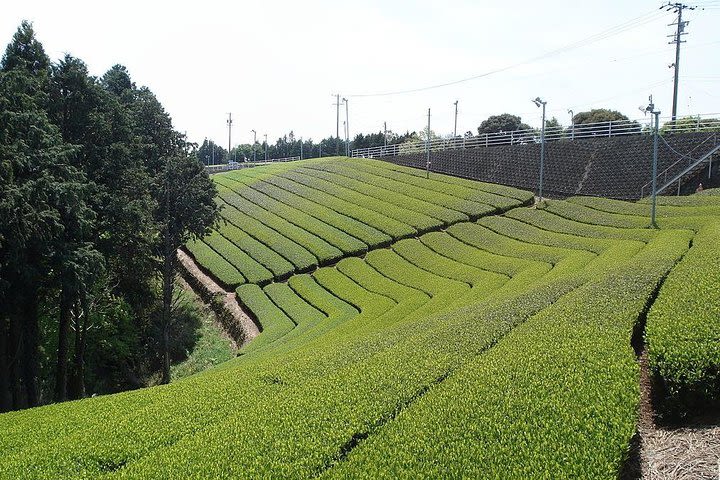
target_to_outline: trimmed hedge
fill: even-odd
[[[720,222],[706,227],[695,236],[692,247],[683,259],[670,273],[648,315],[646,331],[649,366],[654,376],[659,393],[661,412],[670,419],[691,415],[704,407],[720,404],[720,294],[718,288],[720,284],[720,256],[717,249],[720,244]]]
[[[246,233],[265,245],[290,262],[294,265],[296,271],[305,271],[317,266],[318,262],[317,258],[302,246],[275,231],[234,208],[223,208],[220,215],[228,222]]]
[[[349,162],[355,168],[379,176],[440,193],[475,202],[490,205],[500,210],[506,210],[513,207],[521,206],[522,202],[518,199],[485,191],[479,188],[480,183],[464,185],[449,183],[437,180],[435,175],[428,179],[407,173],[403,170],[393,170],[379,167],[378,162],[357,159],[353,159]]]
[[[340,185],[363,195],[373,197],[378,200],[392,204],[400,208],[417,212],[439,221],[445,225],[461,221],[468,221],[468,216],[461,212],[402,193],[397,192],[388,188],[379,187],[365,181],[352,178],[338,173],[331,164],[320,164],[313,168],[304,167],[298,171],[308,175],[326,180],[336,185]],[[365,180],[374,180],[381,177],[370,177]]]
[[[339,176],[344,180],[349,179],[356,180],[365,184],[374,186],[389,192],[398,193],[414,199],[440,206],[444,209],[463,214],[464,216],[452,216],[450,222],[455,218],[465,220],[469,217],[475,217],[495,213],[498,209],[488,204],[450,195],[433,189],[419,187],[414,185],[364,171],[346,163],[324,163],[314,167]],[[444,216],[453,213],[443,211]]]
[[[277,187],[295,194],[303,198],[320,204],[331,209],[339,214],[344,215],[359,222],[373,227],[393,238],[400,238],[416,234],[417,230],[406,223],[387,216],[381,212],[374,211],[362,205],[358,205],[325,192],[320,189],[312,187],[312,180],[298,176],[298,181],[302,178],[306,179],[306,184],[280,176],[268,178],[267,182]]]
[[[427,214],[400,206],[383,198],[378,198],[374,196],[348,188],[344,184],[340,185],[333,182],[336,178],[323,174],[315,170],[305,169],[300,169],[285,173],[282,176],[304,185],[323,192],[338,198],[353,205],[361,206],[398,221],[410,225],[418,232],[422,232],[439,228],[443,225],[442,221]]]
[[[546,306],[527,321],[510,332],[493,348],[483,351],[459,368],[448,365],[428,388],[428,393],[402,410],[398,416],[352,451],[345,461],[339,462],[328,472],[327,478],[433,478],[437,477],[484,478],[616,478],[628,453],[628,445],[635,431],[639,398],[639,371],[630,342],[634,325],[658,281],[687,248],[688,235],[669,233],[653,242],[653,246],[628,263],[618,262],[591,282],[564,296],[551,289],[524,298],[527,310],[538,310],[533,304]],[[571,278],[551,283],[556,289]]]
[[[225,288],[232,288],[245,283],[245,279],[239,271],[219,254],[209,246],[201,241],[190,241],[185,247],[199,265],[208,272],[211,272]]]
[[[249,344],[243,350],[243,352],[251,352],[262,348],[281,338],[295,328],[296,323],[281,310],[267,295],[258,285],[252,284],[246,284],[240,286],[235,290],[239,301],[246,309],[252,312],[260,325],[261,333]]]

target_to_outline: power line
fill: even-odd
[[[374,97],[396,95],[412,93],[445,87],[454,85],[478,79],[506,71],[511,69],[570,51],[611,37],[654,21],[664,14],[654,10],[615,26],[591,36],[529,59],[476,75],[458,80],[429,86],[411,89],[377,93],[347,95],[350,97]]]

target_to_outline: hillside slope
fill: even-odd
[[[148,478],[363,477],[412,478],[449,475],[482,478],[616,478],[627,453],[637,420],[639,371],[630,341],[637,323],[665,277],[687,252],[716,237],[696,234],[720,221],[720,197],[689,198],[681,205],[660,206],[660,230],[647,229],[647,205],[580,198],[550,202],[545,209],[518,207],[531,194],[434,175],[429,179],[369,162],[308,162],[247,171],[218,178],[225,199],[252,197],[270,184],[302,189],[309,203],[293,212],[327,220],[352,218],[353,205],[367,208],[367,221],[333,226],[358,241],[367,232],[367,254],[343,250],[347,238],[317,230],[314,238],[292,229],[298,237],[284,236],[311,254],[311,246],[331,252],[327,266],[309,266],[252,282],[238,282],[237,295],[259,320],[264,330],[235,360],[172,385],[0,415],[0,478]],[[289,208],[293,201],[277,205],[263,198],[262,210],[247,204],[247,225],[269,225],[278,219],[260,213]],[[321,200],[299,187],[303,181],[325,189]],[[313,221],[300,215],[291,223],[307,234]],[[383,224],[398,226],[397,237],[380,228]],[[387,216],[394,209],[408,208],[402,217]],[[495,196],[493,204],[479,201],[487,193]]]

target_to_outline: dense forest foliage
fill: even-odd
[[[345,155],[346,149],[346,141],[337,137],[328,137],[316,142],[311,139],[297,138],[293,131],[278,138],[274,144],[259,141],[254,144],[241,144],[232,148],[229,157],[227,149],[207,139],[197,148],[197,155],[200,161],[207,165],[221,164],[230,161],[262,161],[266,159],[276,159],[293,157],[312,158],[341,155]],[[350,149],[375,147],[384,145],[386,141],[388,145],[400,144],[409,141],[416,141],[420,138],[416,132],[407,132],[403,134],[388,131],[368,134],[359,133],[350,142]]]
[[[35,37],[31,23],[22,22],[0,62],[0,304],[0,411],[139,387],[169,380],[169,361],[183,354],[189,337],[182,325],[183,313],[176,308],[175,276],[177,247],[192,238],[204,235],[217,220],[216,190],[192,148],[173,127],[170,117],[149,89],[135,86],[126,68],[117,64],[99,78],[90,75],[84,61],[69,55],[52,63]]]

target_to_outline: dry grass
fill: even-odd
[[[698,418],[676,427],[667,427],[656,424],[652,403],[652,386],[648,373],[646,352],[643,352],[639,360],[641,367],[641,389],[642,395],[640,417],[638,428],[640,451],[639,467],[641,471],[624,478],[641,478],[645,480],[720,480],[720,412],[708,412],[702,418]]]
[[[640,430],[642,441],[642,465],[643,479],[653,480],[660,479],[685,480],[712,479],[716,480],[720,479],[720,426],[698,426],[673,429],[655,428],[644,428]]]

